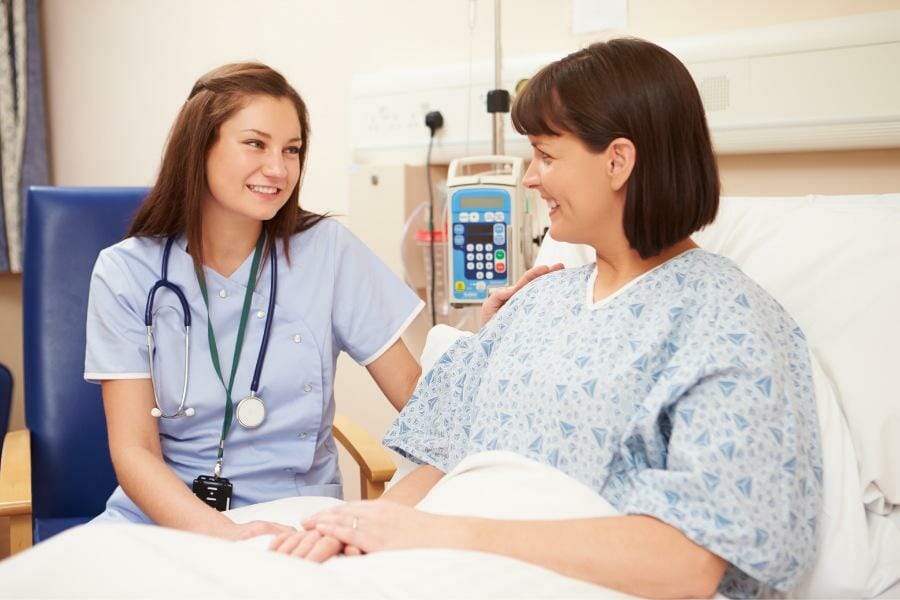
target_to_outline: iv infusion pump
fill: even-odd
[[[482,303],[486,299],[490,288],[507,286],[516,281],[531,264],[533,247],[531,217],[522,185],[523,158],[510,156],[478,156],[454,160],[450,163],[447,177],[448,227],[450,233],[447,237],[448,288],[451,305],[462,306]],[[472,171],[475,166],[482,169],[474,174],[465,174],[465,170]]]

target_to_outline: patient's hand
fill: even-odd
[[[301,528],[299,530],[280,534],[270,543],[269,549],[276,552],[317,562],[323,562],[340,553],[344,548],[344,544],[332,536],[324,535],[314,529],[306,530]]]
[[[302,522],[304,528],[335,539],[348,546],[348,554],[354,554],[358,551],[365,553],[382,550],[436,547],[465,547],[464,541],[459,534],[459,529],[451,524],[449,518],[419,511],[407,506],[381,499],[374,501],[351,502],[328,509]]]
[[[551,266],[537,266],[527,270],[514,286],[499,288],[492,288],[487,299],[482,306],[482,324],[487,323],[506,302],[520,289],[536,278],[551,272],[565,268],[562,263],[558,263]]]

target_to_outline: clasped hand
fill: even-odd
[[[318,562],[322,562],[342,553],[349,556],[379,551],[431,547],[452,547],[458,542],[448,522],[448,518],[430,514],[387,500],[374,500],[348,503],[330,508],[311,517],[301,523],[301,528],[294,532],[286,532],[279,535],[270,544],[269,549],[284,554]]]

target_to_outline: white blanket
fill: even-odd
[[[266,551],[267,538],[234,543],[158,527],[131,525],[94,525],[75,528],[0,564],[0,597],[133,598],[207,597],[212,598],[282,597],[339,598],[629,598],[624,594],[563,576],[548,570],[510,558],[470,551],[424,550],[385,552],[359,557],[335,559],[320,565]],[[517,519],[568,518],[615,515],[613,508],[589,488],[553,469],[506,452],[490,452],[468,458],[442,480],[420,504],[421,509],[436,513]],[[325,498],[291,498],[230,511],[230,517],[239,522],[264,518],[296,526],[301,519],[337,501]]]

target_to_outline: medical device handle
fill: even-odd
[[[479,156],[465,157],[451,161],[448,174],[448,179],[459,176],[460,167],[481,164],[508,165],[512,168],[512,175],[517,182],[521,176],[522,162],[521,157],[497,155],[481,155]]]

